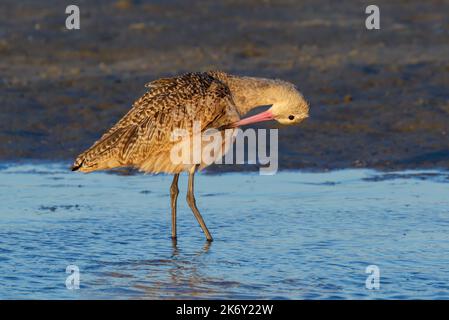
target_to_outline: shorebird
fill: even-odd
[[[200,121],[202,133],[211,128],[221,129],[237,127],[254,123],[272,120],[284,125],[298,124],[308,117],[309,106],[303,96],[294,85],[286,81],[252,77],[243,77],[232,75],[219,71],[210,71],[184,74],[176,77],[159,79],[146,84],[148,91],[134,103],[130,111],[88,149],[79,155],[75,161],[71,171],[89,172],[120,167],[133,167],[147,173],[166,173],[175,175],[170,188],[172,224],[172,238],[176,240],[177,234],[176,225],[177,213],[178,181],[180,173],[188,172],[188,183],[187,202],[201,227],[208,241],[212,241],[212,237],[197,207],[194,192],[194,173],[207,165],[203,163],[173,163],[170,158],[170,151],[177,142],[170,138],[174,129],[185,129],[189,134],[193,134],[193,121]],[[268,110],[247,118],[240,118],[253,109],[261,106],[270,106]]]

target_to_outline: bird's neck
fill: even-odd
[[[256,107],[272,105],[281,101],[285,96],[287,91],[290,89],[291,85],[283,81],[251,77],[243,77],[228,75],[226,81],[226,83],[230,89],[234,99],[234,102],[240,114],[243,115]]]

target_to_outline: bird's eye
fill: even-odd
[[[289,117],[289,120],[294,120],[295,116],[294,118],[294,115],[289,115],[288,119]]]

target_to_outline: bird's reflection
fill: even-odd
[[[207,253],[209,250],[211,246],[212,242],[208,241],[206,241],[204,245],[201,250],[200,250],[194,255],[199,256],[200,256]],[[178,244],[177,243],[177,239],[172,239],[172,258],[176,258],[179,254]]]
[[[143,292],[143,298],[161,298],[178,297],[182,296],[186,297],[205,296],[214,294],[216,291],[210,288],[210,283],[220,283],[221,279],[215,279],[205,275],[207,266],[204,256],[208,254],[212,244],[208,241],[200,248],[197,251],[191,252],[179,245],[176,240],[172,240],[171,245],[171,255],[169,259],[163,260],[155,260],[145,261],[146,267],[150,264],[150,272],[147,273],[143,283],[133,286]]]

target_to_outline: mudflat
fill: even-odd
[[[80,1],[81,30],[65,29],[65,4],[57,1],[5,0],[0,3],[0,160],[35,159],[70,160],[86,148],[127,111],[135,99],[145,92],[144,83],[157,78],[192,71],[219,69],[235,74],[285,79],[296,84],[311,103],[311,116],[302,126],[285,128],[279,131],[279,169],[306,169],[315,170],[358,167],[391,169],[449,167],[449,1],[377,1],[381,14],[381,29],[369,31],[365,27],[365,7],[371,3],[355,1],[215,1],[211,2],[183,1]],[[254,168],[249,166],[213,166],[208,170],[242,170]]]

